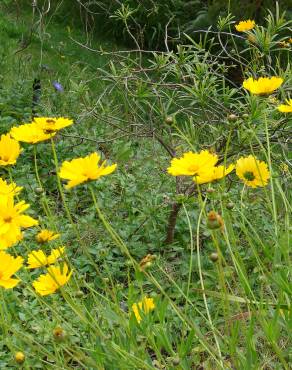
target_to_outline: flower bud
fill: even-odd
[[[176,366],[180,364],[180,358],[179,357],[175,357],[174,359],[173,357],[172,363],[175,367]]]
[[[19,351],[15,353],[14,357],[15,361],[19,364],[22,364],[25,360],[25,354],[23,352]]]
[[[211,194],[215,192],[215,189],[213,188],[209,188],[205,191],[210,194]]]
[[[242,118],[249,118],[249,114],[245,113],[242,115]]]
[[[40,187],[36,187],[35,189],[35,193],[37,194],[41,194],[45,191]]]
[[[234,114],[230,114],[228,117],[229,120],[232,121],[236,121],[238,117],[236,117],[238,116]]]
[[[228,202],[226,206],[227,209],[230,210],[234,208],[235,204],[232,202]]]
[[[84,295],[83,291],[79,290],[78,290],[75,295],[77,299],[78,298],[82,298]]]
[[[173,117],[171,116],[167,116],[165,119],[165,123],[171,125],[173,122]]]
[[[61,327],[56,327],[53,331],[53,335],[56,341],[60,341],[60,342],[64,340],[66,338],[66,334],[65,330]]]
[[[214,252],[210,254],[209,259],[213,262],[217,262],[219,257],[218,254],[219,253]]]
[[[147,255],[140,261],[139,266],[140,271],[144,271],[148,268],[151,267],[153,262],[156,258],[156,256],[154,255],[149,254]]]
[[[104,248],[100,249],[99,253],[101,257],[106,257],[108,254],[108,250]]]

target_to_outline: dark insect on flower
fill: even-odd
[[[55,80],[52,84],[56,91],[63,92],[64,90],[63,86],[58,82],[56,81]]]

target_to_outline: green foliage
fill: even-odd
[[[161,0],[157,1],[149,0],[130,0],[122,1],[116,0],[68,1],[52,4],[54,14],[59,17],[59,21],[69,24],[78,25],[82,24],[87,31],[100,35],[106,33],[131,46],[139,44],[141,48],[156,49],[165,49],[165,38],[167,38],[171,47],[182,41],[184,32],[191,34],[196,31],[210,27],[215,27],[218,19],[232,13],[236,21],[250,18],[262,23],[267,14],[266,9],[270,9],[274,15],[276,11],[276,1],[266,0],[261,2],[245,0],[239,2],[234,0],[215,0],[211,1],[193,0]],[[291,20],[292,14],[289,5],[289,0],[284,0],[279,3],[282,11],[287,10],[287,17]],[[45,7],[45,2],[40,2],[39,8]]]
[[[276,106],[290,96],[291,72],[288,47],[277,47],[286,37],[289,25],[279,13],[271,13],[264,25],[244,35],[201,32],[198,39],[191,35],[173,51],[139,53],[128,50],[116,50],[118,46],[102,41],[56,21],[59,12],[35,19],[33,37],[27,48],[17,53],[19,42],[31,23],[31,13],[23,12],[19,26],[11,14],[1,18],[0,43],[5,46],[1,52],[0,129],[4,134],[13,126],[31,118],[32,83],[35,77],[41,78],[42,94],[37,110],[39,115],[70,116],[76,123],[57,134],[53,148],[49,141],[34,146],[24,143],[24,151],[11,171],[1,168],[1,177],[9,181],[10,177],[24,188],[19,198],[31,203],[30,214],[39,219],[41,227],[57,229],[62,238],[42,247],[47,252],[61,244],[66,245],[68,262],[74,271],[70,283],[51,296],[40,297],[30,285],[45,269],[20,271],[22,282],[12,290],[0,290],[0,369],[18,368],[13,356],[17,350],[26,353],[24,368],[43,369],[191,369],[199,366],[209,369],[288,369],[291,361],[291,259],[289,215],[291,211],[289,185],[291,179],[288,144],[290,117],[277,111]],[[190,178],[173,179],[166,171],[172,157],[206,148],[217,153],[221,163],[235,163],[238,158],[252,153],[271,166],[272,177],[267,187],[254,189],[244,186],[234,172],[224,180],[191,189],[193,183]],[[63,161],[83,156],[94,151],[102,153],[103,157],[119,164],[117,171],[109,177],[65,191],[56,178],[58,167]],[[244,77],[280,74],[285,82],[272,97],[253,97],[240,87]],[[127,22],[131,34],[133,17],[143,18],[143,12],[151,2],[142,3],[141,10],[129,14],[136,3],[126,3],[113,11],[111,21],[117,23],[116,17],[124,17],[121,30]],[[131,305],[141,300],[144,295],[154,298],[156,307],[137,324]],[[25,256],[37,247],[35,237],[37,230],[29,229],[23,241],[9,250],[11,254]],[[207,226],[207,213],[215,209],[224,221],[224,229],[210,230]],[[179,207],[172,243],[165,243],[170,213],[174,206]],[[222,15],[217,24],[221,30],[232,26],[233,17]],[[151,264],[143,271],[141,261],[148,255],[152,256]],[[63,93],[53,90],[52,81],[59,81],[64,87]],[[55,329],[61,327],[64,335],[56,338]],[[147,29],[151,43],[157,43],[151,32]],[[53,158],[56,149],[58,164]],[[175,3],[168,2],[167,10]]]

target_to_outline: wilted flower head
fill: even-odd
[[[156,258],[156,256],[151,254],[148,254],[144,257],[143,257],[139,264],[140,271],[146,271],[144,270],[151,266],[153,262]]]
[[[221,216],[215,211],[210,211],[207,216],[207,227],[210,229],[217,229],[221,228],[221,231],[224,227],[224,222]]]

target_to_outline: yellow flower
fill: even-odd
[[[18,186],[13,182],[9,184],[4,180],[1,177],[0,179],[0,196],[4,196],[2,195],[9,196],[14,196],[18,194],[22,189],[23,188]]]
[[[22,150],[17,140],[12,139],[10,135],[6,134],[7,135],[1,135],[0,144],[0,166],[4,166],[11,165],[15,164],[17,159],[20,154]]]
[[[60,178],[64,179],[69,180],[68,184],[65,187],[68,189],[90,180],[95,180],[101,177],[109,174],[115,171],[117,164],[106,166],[106,161],[103,161],[99,166],[100,156],[95,152],[83,158],[79,158],[68,161],[63,162],[59,174]]]
[[[36,123],[37,127],[41,128],[45,133],[45,134],[49,134],[53,133],[73,124],[73,120],[67,118],[61,117],[57,118],[53,117],[35,117],[34,119],[34,123]]]
[[[255,21],[253,20],[248,20],[244,21],[240,21],[235,27],[238,32],[245,32],[250,30],[254,28],[255,26]]]
[[[261,77],[257,80],[255,80],[251,77],[246,80],[244,80],[243,85],[244,88],[248,90],[253,94],[258,95],[264,95],[272,93],[273,91],[277,89],[282,85],[283,81],[283,79],[279,77]]]
[[[11,233],[7,233],[0,235],[0,250],[5,250],[13,245],[17,243],[23,239],[23,235],[21,231],[22,230],[15,230],[17,231],[13,234]]]
[[[251,155],[247,157],[243,157],[239,158],[236,164],[236,174],[246,185],[254,188],[259,187],[266,186],[270,177],[270,174],[266,163],[262,161],[257,160],[257,158]]]
[[[28,262],[28,268],[31,269],[42,267],[48,265],[54,264],[64,253],[65,249],[65,247],[60,247],[52,250],[50,255],[48,256],[41,250],[35,250],[30,253],[29,252],[27,264]]]
[[[56,239],[60,237],[60,234],[54,232],[46,229],[42,229],[36,236],[36,239],[38,243],[42,244]]]
[[[183,157],[179,158],[172,158],[170,167],[167,170],[170,175],[175,176],[180,176],[184,175],[189,176],[193,176],[195,175],[200,176],[201,173],[209,171],[214,167],[218,160],[217,155],[213,154],[206,150],[204,150],[199,153],[195,153],[191,152],[184,153]]]
[[[288,42],[292,44],[292,38],[290,38],[289,37]]]
[[[47,295],[52,294],[62,286],[64,286],[69,280],[72,274],[71,270],[68,274],[68,267],[65,262],[62,267],[58,266],[51,266],[47,269],[48,273],[40,275],[38,279],[33,282],[33,287],[35,288],[36,292],[43,296]]]
[[[137,322],[140,323],[142,319],[140,314],[142,313],[147,314],[155,308],[155,306],[153,298],[149,298],[145,297],[141,301],[132,305],[132,309],[135,315]]]
[[[32,143],[32,144],[40,142],[49,139],[55,135],[55,132],[49,134],[44,132],[36,123],[31,123],[27,124],[24,124],[20,126],[16,127],[13,127],[10,132],[11,135],[15,140],[28,143]]]
[[[25,354],[23,352],[19,351],[15,353],[14,357],[15,361],[19,364],[22,364],[25,360]]]
[[[223,166],[219,166],[211,168],[208,172],[203,173],[199,176],[195,176],[193,179],[194,182],[198,184],[202,184],[212,182],[221,179],[226,176],[234,170],[235,166],[230,164],[227,168]]]
[[[287,113],[291,113],[292,111],[292,99],[288,99],[286,100],[287,104],[286,105],[284,104],[279,105],[277,108],[280,112]]]
[[[14,205],[14,199],[10,196],[1,196],[0,199],[0,249],[5,249],[9,247],[19,241],[22,237],[21,228],[27,228],[38,224],[38,221],[29,216],[21,214],[30,206],[23,201],[22,201]]]
[[[19,256],[18,257],[14,257],[10,255],[3,251],[0,251],[0,286],[4,287],[5,289],[9,289],[14,287],[18,284],[20,280],[19,279],[11,278],[12,274],[13,275],[22,267],[23,263],[23,258]]]

